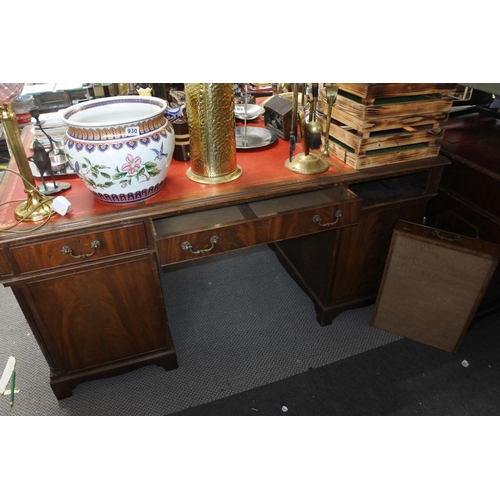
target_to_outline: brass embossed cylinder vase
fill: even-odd
[[[208,184],[217,184],[231,181],[238,178],[242,173],[242,169],[237,165],[234,110],[234,96],[232,84],[220,83],[185,83],[186,107],[190,138],[190,155],[191,165],[186,174],[193,181]]]

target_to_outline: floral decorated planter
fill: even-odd
[[[144,96],[121,96],[93,100],[69,107],[62,113],[62,119],[68,127],[64,140],[64,148],[69,162],[88,187],[100,200],[110,203],[128,203],[142,201],[157,194],[164,185],[175,145],[173,128],[164,114],[167,106],[165,101],[154,97]]]

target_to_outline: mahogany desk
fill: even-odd
[[[50,384],[58,399],[69,397],[77,384],[93,379],[116,375],[151,363],[170,369],[177,368],[177,359],[168,324],[159,275],[161,267],[260,244],[270,244],[285,267],[313,301],[321,324],[329,324],[342,310],[373,303],[380,283],[393,229],[399,218],[421,223],[429,200],[436,195],[443,166],[450,162],[441,156],[363,170],[354,170],[336,159],[330,159],[329,171],[316,175],[300,175],[285,169],[284,163],[288,155],[288,142],[279,139],[275,144],[258,150],[238,152],[238,163],[244,171],[240,178],[227,184],[209,185],[195,183],[186,177],[187,163],[172,161],[165,186],[153,199],[130,205],[110,205],[96,199],[78,178],[71,179],[72,188],[64,194],[73,205],[66,216],[53,215],[48,223],[34,231],[22,233],[0,232],[0,277],[3,285],[11,287],[50,368]],[[0,187],[0,202],[25,199],[22,181],[14,174],[6,172]],[[14,223],[14,204],[0,206],[0,228],[5,229]],[[88,258],[75,258],[61,251],[68,245],[75,255],[90,254],[93,241],[99,241],[100,247]],[[22,223],[18,230],[35,227],[35,223]],[[26,134],[23,138],[28,155],[30,137]],[[17,168],[12,159],[9,167]]]

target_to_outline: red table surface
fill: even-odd
[[[284,165],[289,156],[289,142],[278,137],[274,144],[260,148],[237,151],[237,163],[242,169],[242,175],[237,179],[223,184],[204,184],[192,181],[187,177],[186,172],[190,166],[190,162],[180,162],[172,159],[163,189],[153,197],[141,202],[128,204],[114,204],[101,201],[90,191],[82,180],[75,175],[61,180],[71,183],[71,188],[59,194],[67,198],[72,207],[64,217],[66,222],[80,220],[93,215],[110,214],[126,210],[128,206],[136,208],[170,205],[184,205],[192,202],[233,195],[254,189],[273,187],[280,184],[287,185],[299,184],[323,176],[326,182],[333,175],[356,173],[356,171],[342,162],[332,157],[327,159],[330,166],[326,172],[319,174],[298,174],[287,169]],[[23,182],[18,175],[6,175],[2,185],[2,203],[17,199],[19,203],[11,203],[0,206],[0,228],[6,228],[17,222],[14,217],[14,209],[21,202],[26,199]],[[29,133],[23,136],[27,157],[33,153],[29,148],[32,138]],[[296,143],[294,155],[303,151],[301,143]],[[247,126],[263,126],[263,116],[257,123],[253,122]],[[18,170],[15,161],[11,161],[9,167]],[[33,222],[22,222],[21,226],[33,225]],[[63,216],[54,214],[52,219],[59,219]],[[40,185],[39,179],[34,180]]]

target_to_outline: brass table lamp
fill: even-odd
[[[15,208],[14,215],[17,220],[26,220],[36,222],[46,219],[52,215],[52,198],[41,195],[36,186],[21,139],[16,115],[11,104],[16,98],[20,96],[24,87],[24,83],[0,83],[0,120],[2,123],[10,149],[15,159],[22,179],[24,184],[24,190],[27,195],[27,199]]]

